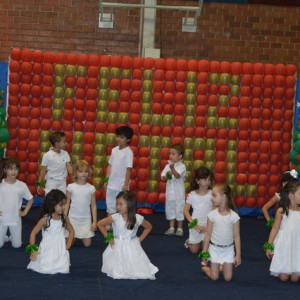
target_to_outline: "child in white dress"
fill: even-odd
[[[233,274],[233,266],[239,266],[241,263],[241,250],[239,218],[240,218],[234,210],[234,206],[230,187],[225,184],[216,184],[212,189],[212,203],[217,208],[211,211],[208,216],[206,231],[203,246],[203,250],[200,254],[202,261],[202,270],[210,279],[215,280],[219,279],[219,274],[222,268],[225,281],[231,281]],[[210,267],[208,264],[208,260],[210,260]]]
[[[73,173],[75,178],[75,182],[68,185],[66,194],[67,200],[65,207],[65,215],[69,214],[69,218],[75,232],[75,238],[81,239],[84,246],[87,247],[91,246],[92,240],[90,238],[94,236],[94,232],[97,228],[97,214],[96,199],[95,195],[96,191],[95,187],[87,182],[87,178],[91,175],[92,171],[88,163],[84,160],[79,160],[74,163],[73,169]]]
[[[101,220],[97,224],[99,229],[104,236],[105,240],[109,244],[103,254],[103,259],[102,272],[115,279],[155,279],[155,274],[159,269],[152,264],[142,248],[141,243],[148,235],[152,229],[152,225],[141,216],[135,212],[136,208],[135,206],[136,202],[135,196],[132,192],[126,191],[121,191],[117,197],[117,207],[118,213],[109,216]],[[136,236],[139,225],[145,228],[139,237]],[[107,232],[106,227],[108,225],[112,225],[113,229],[113,234]]]
[[[201,167],[195,170],[195,174],[191,184],[192,191],[188,194],[184,210],[184,214],[186,218],[189,223],[189,238],[185,243],[192,253],[198,254],[201,246],[202,240],[203,242],[207,223],[207,215],[212,209],[211,196],[211,192],[210,188],[212,176],[210,171],[206,167]],[[192,207],[192,215],[191,217],[190,210]]]
[[[184,183],[186,176],[186,166],[182,163],[183,156],[185,151],[183,146],[179,144],[171,145],[168,164],[166,165],[161,174],[161,181],[167,181],[166,186],[166,195],[165,208],[166,218],[169,222],[169,229],[164,234],[168,235],[184,236],[183,227],[184,214],[185,198],[185,187]],[[178,223],[178,227],[175,234],[175,221],[179,222]]]
[[[275,219],[271,217],[269,213],[269,209],[278,204],[278,203],[280,199],[280,195],[279,193],[275,193],[275,194],[262,208],[262,212],[267,221],[267,227],[271,228],[275,220]],[[287,171],[282,175],[281,182],[281,188],[282,188],[289,182],[298,181],[298,173],[295,169],[291,169],[293,170]]]
[[[11,241],[12,247],[17,248],[21,247],[22,243],[22,217],[26,216],[30,209],[33,203],[33,197],[25,183],[21,181],[17,180],[20,165],[19,161],[14,158],[6,158],[1,161],[2,166],[0,172],[5,174],[5,177],[0,184],[0,248],[3,247],[5,241]],[[21,212],[22,202],[24,198],[27,202],[25,209]],[[10,237],[6,235],[9,229]],[[0,174],[1,180],[4,174]]]
[[[46,196],[44,200],[41,213],[41,217],[37,224],[32,231],[30,235],[30,243],[26,248],[26,252],[30,253],[30,262],[27,268],[43,274],[69,273],[70,259],[68,249],[71,247],[74,236],[74,231],[72,226],[69,221],[67,216],[63,214],[66,201],[66,195],[61,191],[53,188]],[[39,246],[36,243],[36,236],[42,229],[42,240]],[[69,232],[69,236],[66,241],[64,233],[66,228]]]
[[[270,274],[277,277],[282,281],[290,280],[296,283],[299,279],[300,273],[300,257],[299,253],[300,247],[300,182],[290,182],[285,185],[280,194],[280,199],[275,217],[275,221],[269,236],[268,242],[264,244],[264,248],[266,251],[266,256],[272,260],[270,267]]]

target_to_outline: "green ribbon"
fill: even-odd
[[[188,223],[188,228],[191,229],[195,227],[198,223],[198,220],[197,219],[193,219],[192,221]]]
[[[44,187],[46,183],[46,181],[37,181],[35,184],[35,185],[40,187]]]
[[[269,250],[273,251],[274,249],[274,244],[272,243],[265,242],[263,246],[263,250],[266,252],[268,250]]]
[[[109,179],[109,177],[104,177],[103,180],[104,183],[108,183]]]
[[[210,256],[209,252],[203,251],[201,252],[200,252],[198,256],[202,259],[209,259],[210,257]]]
[[[270,218],[266,223],[266,227],[268,228],[272,228],[273,224],[274,224],[275,220],[274,218]]]
[[[104,242],[107,244],[109,244],[112,239],[113,241],[114,237],[113,232],[109,232],[108,231],[107,236],[104,237]]]
[[[167,180],[171,180],[172,179],[172,175],[170,171],[169,170],[166,174],[166,176]]]
[[[27,245],[25,249],[26,253],[38,252],[37,251],[39,250],[39,246],[35,244],[33,245]]]

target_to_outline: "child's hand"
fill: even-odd
[[[236,267],[240,265],[241,263],[241,256],[240,255],[236,255],[235,258],[235,263],[234,261],[235,267]]]
[[[97,229],[97,224],[96,223],[92,223],[91,228],[92,231],[96,231]]]
[[[175,168],[174,167],[174,163],[169,163],[170,170],[171,169]]]
[[[27,215],[28,214],[23,211],[20,211],[19,214],[20,217],[23,217]]]
[[[122,190],[123,191],[128,191],[128,185],[123,185]]]
[[[206,229],[206,227],[204,226],[197,225],[193,228],[200,233],[204,233]]]
[[[36,261],[37,257],[39,253],[38,251],[34,251],[30,253],[30,260],[32,261]]]
[[[112,239],[109,243],[112,248],[114,247],[114,239]]]
[[[161,179],[163,181],[167,181],[167,180],[166,176],[162,176]]]
[[[107,182],[106,182],[103,184],[103,187],[106,191],[107,187]]]
[[[44,188],[40,186],[38,186],[37,190],[37,194],[41,196],[45,195],[44,194]]]
[[[271,249],[267,249],[266,254],[266,255],[268,259],[272,259],[273,255],[273,251]]]

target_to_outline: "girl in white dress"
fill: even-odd
[[[202,270],[211,280],[218,280],[220,271],[223,270],[223,276],[226,281],[231,281],[233,274],[233,266],[239,266],[241,262],[240,221],[239,220],[240,218],[234,210],[235,209],[232,198],[231,190],[229,186],[225,184],[216,184],[212,189],[212,203],[217,208],[211,211],[208,216],[206,231],[203,246],[203,250],[200,254],[202,261]],[[208,264],[208,260],[210,260],[210,267]]]
[[[189,223],[189,239],[185,243],[192,253],[198,254],[201,246],[202,240],[203,242],[207,223],[207,215],[212,209],[211,196],[211,192],[210,188],[212,175],[208,169],[204,167],[201,167],[195,170],[195,174],[191,184],[192,190],[188,195],[186,201],[184,210],[184,214],[186,218]],[[189,213],[192,207],[192,215]]]
[[[5,158],[0,161],[0,248],[3,247],[5,241],[11,241],[12,248],[18,248],[22,246],[22,217],[26,216],[30,209],[33,203],[33,196],[25,183],[21,181],[17,180],[20,165],[19,161],[14,158]],[[27,201],[26,207],[23,211],[21,210],[23,199]],[[7,234],[9,230],[10,235],[8,238]],[[4,174],[5,174],[5,178],[2,180]]]
[[[92,240],[90,238],[94,236],[94,232],[97,228],[97,211],[95,194],[96,190],[95,187],[87,182],[87,178],[91,175],[92,171],[88,163],[84,160],[79,160],[74,163],[73,169],[73,173],[75,178],[75,182],[68,185],[66,194],[67,200],[65,207],[65,214],[68,214],[71,223],[74,229],[75,233],[75,238],[81,239],[84,246],[87,247],[91,246]]]
[[[103,254],[103,259],[102,272],[115,279],[155,279],[155,274],[159,270],[150,261],[142,248],[140,243],[146,238],[152,229],[152,225],[148,221],[144,220],[143,216],[136,214],[135,209],[136,199],[134,193],[127,191],[121,191],[117,197],[117,209],[118,213],[109,216],[101,220],[97,224],[99,229],[104,236],[105,240],[109,244]],[[139,225],[145,228],[139,237],[136,236]],[[108,225],[112,225],[113,230],[113,234],[107,232],[106,227]]]
[[[269,209],[277,205],[280,199],[280,195],[279,193],[275,193],[275,194],[262,208],[262,212],[267,221],[267,227],[271,228],[275,220],[275,219],[271,217],[269,213]],[[298,173],[295,169],[291,169],[293,170],[287,171],[282,175],[281,182],[281,188],[282,188],[289,182],[298,181]]]
[[[264,248],[266,251],[266,256],[272,260],[270,267],[270,274],[277,277],[282,281],[290,280],[296,283],[299,279],[300,273],[300,208],[300,182],[290,182],[285,185],[280,194],[280,199],[275,217],[275,221],[269,236],[268,242],[264,244]]]
[[[46,196],[44,200],[41,213],[41,217],[37,224],[32,231],[30,235],[30,243],[26,248],[26,252],[30,253],[30,262],[27,268],[43,274],[69,273],[70,260],[68,249],[71,247],[74,236],[74,230],[66,215],[63,214],[66,201],[66,195],[61,191],[53,188]],[[36,236],[42,229],[42,240],[39,246],[36,243]],[[69,232],[69,236],[66,241],[64,233],[66,228]]]

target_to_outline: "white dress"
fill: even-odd
[[[115,279],[155,279],[155,274],[159,269],[152,264],[142,248],[139,239],[136,235],[138,228],[143,221],[144,217],[136,213],[136,223],[133,230],[126,229],[126,223],[121,214],[117,213],[112,215],[113,220],[114,244],[112,248],[109,244],[103,254],[103,259],[102,272]]]
[[[284,213],[281,223],[280,228],[274,241],[274,255],[270,267],[270,271],[272,276],[277,276],[281,273],[289,274],[294,273],[300,276],[300,215],[300,211],[294,211],[290,210],[287,217]]]
[[[39,246],[39,253],[35,262],[31,260],[27,268],[43,274],[69,273],[70,259],[69,252],[66,248],[66,242],[64,232],[64,228],[61,220],[56,220],[50,219],[50,226],[47,228],[42,230],[42,240]]]

